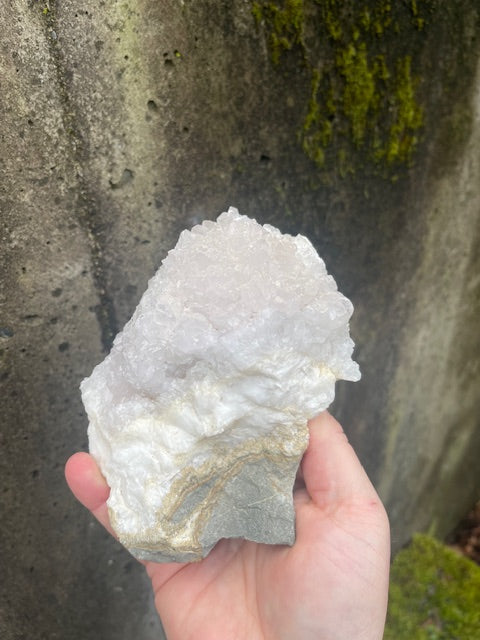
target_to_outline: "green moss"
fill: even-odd
[[[304,10],[304,0],[285,0],[283,7],[272,2],[264,3],[254,2],[252,10],[253,15],[258,25],[264,20],[272,26],[269,35],[269,42],[273,64],[278,64],[282,51],[289,51],[296,45],[304,46],[303,39],[303,33],[305,21]]]
[[[418,30],[422,30],[425,26],[426,22],[425,18],[421,17],[419,10],[418,4],[416,0],[411,0],[411,10],[413,18],[412,22],[416,26]]]
[[[480,640],[480,567],[427,535],[416,535],[408,548],[399,552],[394,561],[391,572],[389,608],[384,640]]]
[[[321,75],[319,69],[314,69],[312,73],[311,92],[308,112],[304,122],[303,132],[300,136],[302,146],[307,155],[320,167],[325,166],[325,149],[330,144],[333,134],[333,126],[331,120],[334,116],[336,109],[333,99],[331,87],[327,98],[327,118],[322,110],[321,112],[318,97],[318,92],[320,87]]]
[[[423,110],[417,103],[415,97],[415,85],[417,81],[411,76],[411,58],[407,56],[397,62],[397,70],[396,82],[391,100],[391,109],[394,114],[393,122],[390,127],[390,134],[383,149],[377,150],[377,159],[385,158],[389,164],[397,162],[409,162],[412,150],[416,147],[418,140],[416,133],[423,124]]]
[[[52,8],[50,5],[52,2],[52,6],[55,2],[55,0],[36,0],[35,5],[40,9],[43,16],[49,16],[49,14],[52,10]]]
[[[351,42],[346,48],[338,52],[336,62],[337,70],[344,79],[345,85],[342,98],[343,112],[349,121],[351,137],[355,145],[361,146],[364,140],[367,127],[367,120],[370,114],[375,112],[376,93],[375,80],[375,68],[369,62],[366,45],[363,41],[358,45]]]
[[[252,11],[258,25],[265,29],[273,63],[279,65],[283,54],[296,48],[311,75],[310,94],[299,139],[306,154],[324,171],[336,171],[343,175],[369,164],[392,178],[397,166],[410,164],[419,141],[419,133],[423,125],[423,110],[418,97],[419,78],[412,71],[414,58],[409,48],[418,41],[418,32],[425,24],[428,0],[394,3],[383,0],[279,0],[275,2],[254,2]]]

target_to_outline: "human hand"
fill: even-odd
[[[294,494],[296,517],[296,542],[292,547],[264,545],[237,539],[221,540],[204,560],[196,563],[144,563],[155,594],[155,603],[168,639],[197,640],[382,640],[387,603],[390,547],[388,519],[380,500],[337,421],[325,411],[310,422],[310,443],[302,461]],[[92,457],[85,453],[76,453],[66,464],[66,479],[73,493],[113,535],[106,505],[109,489]]]

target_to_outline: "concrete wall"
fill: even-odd
[[[183,228],[217,214],[231,204],[260,221],[309,235],[356,309],[352,329],[363,374],[360,384],[339,384],[334,412],[341,418],[390,511],[395,547],[402,545],[414,530],[432,529],[443,536],[480,494],[479,382],[480,136],[479,10],[475,2],[420,4],[425,14],[403,16],[401,38],[386,34],[385,50],[411,56],[415,79],[415,101],[425,114],[410,160],[383,167],[373,164],[367,146],[351,144],[347,109],[332,117],[335,134],[323,168],[300,145],[311,94],[311,65],[317,52],[314,26],[322,21],[306,1],[305,33],[299,39],[286,28],[293,45],[273,63],[268,17],[255,21],[250,2],[124,0],[72,2],[14,1],[0,4],[0,120],[1,310],[0,314],[1,450],[0,634],[1,638],[154,639],[161,634],[142,569],[73,501],[63,481],[63,464],[71,452],[86,448],[86,420],[78,393],[79,382],[103,356],[136,305],[147,282]],[[351,148],[354,167],[341,177],[334,153]],[[386,84],[380,101],[395,106],[395,100]],[[368,47],[385,45],[364,33]],[[339,87],[346,79],[339,70]]]

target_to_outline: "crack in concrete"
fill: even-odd
[[[108,290],[107,265],[104,255],[105,242],[104,233],[100,228],[96,212],[97,208],[95,195],[91,193],[89,186],[84,177],[83,167],[86,161],[84,154],[84,144],[79,130],[76,106],[72,102],[69,95],[65,61],[60,47],[59,34],[56,11],[57,0],[50,0],[43,11],[45,33],[46,39],[55,70],[58,85],[60,102],[62,106],[62,121],[71,153],[72,173],[77,184],[75,196],[77,205],[74,214],[80,226],[86,234],[90,251],[93,283],[99,302],[94,309],[100,331],[103,350],[108,352],[118,331],[118,326],[113,299]]]

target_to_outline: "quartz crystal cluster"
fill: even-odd
[[[108,504],[112,525],[122,543],[138,558],[159,561],[189,561],[203,558],[220,538],[239,537],[266,543],[293,544],[296,535],[292,493],[297,468],[308,443],[307,420],[327,408],[333,399],[336,379],[359,380],[359,367],[351,358],[353,348],[348,322],[354,307],[338,290],[308,238],[282,234],[274,226],[262,225],[231,208],[214,222],[208,221],[182,233],[149,285],[130,321],[116,338],[111,352],[82,383],[81,390],[89,421],[89,447],[111,488]]]

